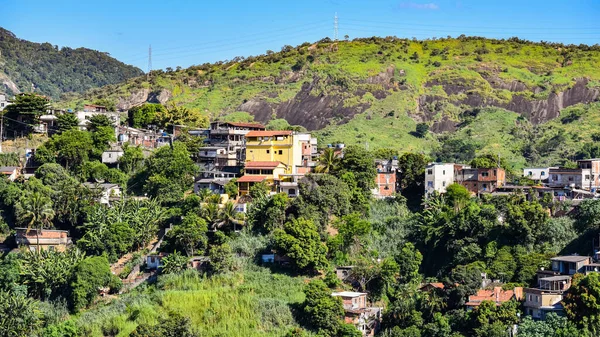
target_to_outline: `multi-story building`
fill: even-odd
[[[383,198],[392,196],[396,191],[397,178],[398,168],[398,159],[391,159],[379,160],[375,160],[377,172],[376,179],[375,177],[376,188],[372,192],[376,198]]]
[[[456,170],[455,175],[455,182],[459,183],[469,190],[472,193],[477,194],[494,192],[498,187],[502,187],[505,183],[505,171],[501,168],[477,168],[463,167]]]
[[[550,187],[567,187],[583,189],[589,189],[592,182],[591,175],[591,169],[585,169],[577,168],[573,169],[565,168],[554,168],[549,170],[550,177],[547,184]]]
[[[446,187],[454,183],[455,175],[455,164],[449,163],[431,163],[425,167],[425,195],[429,196],[435,192],[442,194],[446,192]]]
[[[541,269],[537,272],[537,287],[524,289],[525,304],[524,302],[525,314],[530,315],[535,319],[544,319],[548,313],[553,312],[561,314],[563,310],[562,301],[564,292],[570,288],[573,275],[577,273],[582,273],[597,272],[600,265],[592,263],[592,258],[588,256],[583,256],[573,255],[571,256],[562,256],[551,258],[551,266],[549,270]]]
[[[265,182],[271,186],[273,192],[286,192],[291,196],[296,196],[298,191],[298,177],[311,171],[315,164],[314,159],[317,140],[306,133],[296,133],[286,130],[278,131],[251,131],[246,134],[245,154],[246,168],[244,176],[237,180],[240,194],[246,194],[250,187],[257,182]],[[256,165],[266,165],[270,167],[261,167],[258,175]]]
[[[367,293],[345,291],[332,293],[332,296],[341,298],[343,307],[345,312],[344,319],[345,323],[352,324],[361,332],[363,336],[374,336],[379,330],[382,311],[382,308],[378,307],[369,307],[367,304]]]
[[[253,131],[264,131],[265,125],[254,123],[221,122],[217,121],[211,123],[209,129],[203,130],[195,130],[189,131],[190,134],[205,137],[206,147],[202,148],[198,156],[199,163],[204,170],[210,171],[214,170],[218,171],[227,170],[239,172],[245,161],[245,141],[246,143],[245,135]]]

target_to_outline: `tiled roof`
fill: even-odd
[[[424,288],[428,286],[431,286],[435,288],[444,289],[445,287],[443,283],[439,282],[431,282],[426,284],[425,284],[420,288]]]
[[[56,230],[48,230],[42,229],[39,234],[39,238],[64,238],[68,236],[68,231]],[[38,238],[38,232],[34,229],[30,229],[29,231],[25,228],[17,228],[17,233],[16,231],[17,236],[21,237],[34,238]]]
[[[574,262],[578,262],[585,261],[590,259],[590,257],[586,256],[573,255],[569,256],[560,256],[549,259],[552,261],[557,261]]]
[[[247,135],[246,133],[246,137],[267,137],[274,136],[291,135],[292,131],[285,130],[282,130],[278,131],[250,131]]]
[[[248,168],[274,168],[278,167],[281,163],[282,162],[276,161],[250,161],[245,163],[245,167]]]
[[[238,184],[240,182],[261,182],[263,181],[268,177],[264,176],[255,176],[245,175],[243,176],[237,180]]]
[[[500,304],[506,302],[510,300],[514,297],[521,298],[522,296],[522,288],[518,287],[513,290],[504,290],[500,287],[496,287],[492,290],[479,290],[476,295],[469,296],[469,301],[465,304],[468,306],[478,306],[481,302],[486,301],[491,301]]]
[[[18,167],[14,166],[2,166],[4,167],[0,167],[0,171],[1,173],[12,174],[15,169],[18,169]]]

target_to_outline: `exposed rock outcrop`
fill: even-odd
[[[116,106],[118,110],[124,111],[130,109],[131,107],[138,106],[147,102],[152,103],[157,103],[164,104],[171,98],[172,94],[168,90],[164,89],[158,92],[151,92],[150,89],[139,89],[126,98],[120,97],[118,102]]]
[[[313,130],[320,129],[332,123],[341,124],[345,123],[351,119],[357,114],[362,112],[369,107],[369,104],[363,103],[352,106],[345,107],[342,97],[337,95],[316,95],[313,93],[319,81],[317,77],[310,83],[304,83],[300,91],[296,94],[294,98],[286,102],[280,104],[268,103],[262,98],[250,100],[240,105],[236,110],[245,111],[255,116],[255,120],[265,123],[269,121],[275,113],[276,118],[283,118],[293,125],[302,125],[308,130]]]
[[[440,85],[447,95],[457,95],[458,99],[452,100],[441,97],[429,95],[424,95],[419,98],[419,110],[426,120],[431,121],[441,110],[439,106],[443,100],[458,106],[480,107],[491,106],[503,108],[521,114],[534,124],[544,123],[558,117],[562,109],[580,103],[589,103],[597,100],[600,95],[600,90],[593,88],[587,88],[588,80],[584,78],[577,79],[574,86],[564,91],[550,94],[547,99],[539,100],[531,99],[520,93],[528,90],[535,93],[542,91],[540,87],[528,88],[522,82],[514,81],[507,83],[494,76],[486,76],[485,79],[489,81],[493,88],[510,90],[515,93],[509,102],[502,102],[490,96],[485,97],[478,93],[473,86],[465,81],[455,81],[448,83],[437,81],[428,82],[426,86]],[[432,130],[437,131],[453,131],[447,118],[442,121],[435,121]]]

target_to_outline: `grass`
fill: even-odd
[[[297,326],[289,304],[300,303],[304,300],[303,288],[304,278],[272,273],[268,268],[255,266],[253,268],[238,272],[206,278],[193,271],[189,271],[181,275],[173,275],[161,276],[157,285],[125,295],[108,303],[99,305],[92,309],[71,318],[77,325],[84,336],[102,336],[106,335],[127,336],[140,324],[157,324],[160,317],[164,317],[169,312],[174,311],[190,318],[193,329],[203,336],[282,336],[291,328]]]

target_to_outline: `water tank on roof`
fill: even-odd
[[[74,111],[71,109],[67,109],[67,112],[71,113]]]
[[[343,149],[345,146],[345,144],[338,144],[335,146],[339,149]]]

